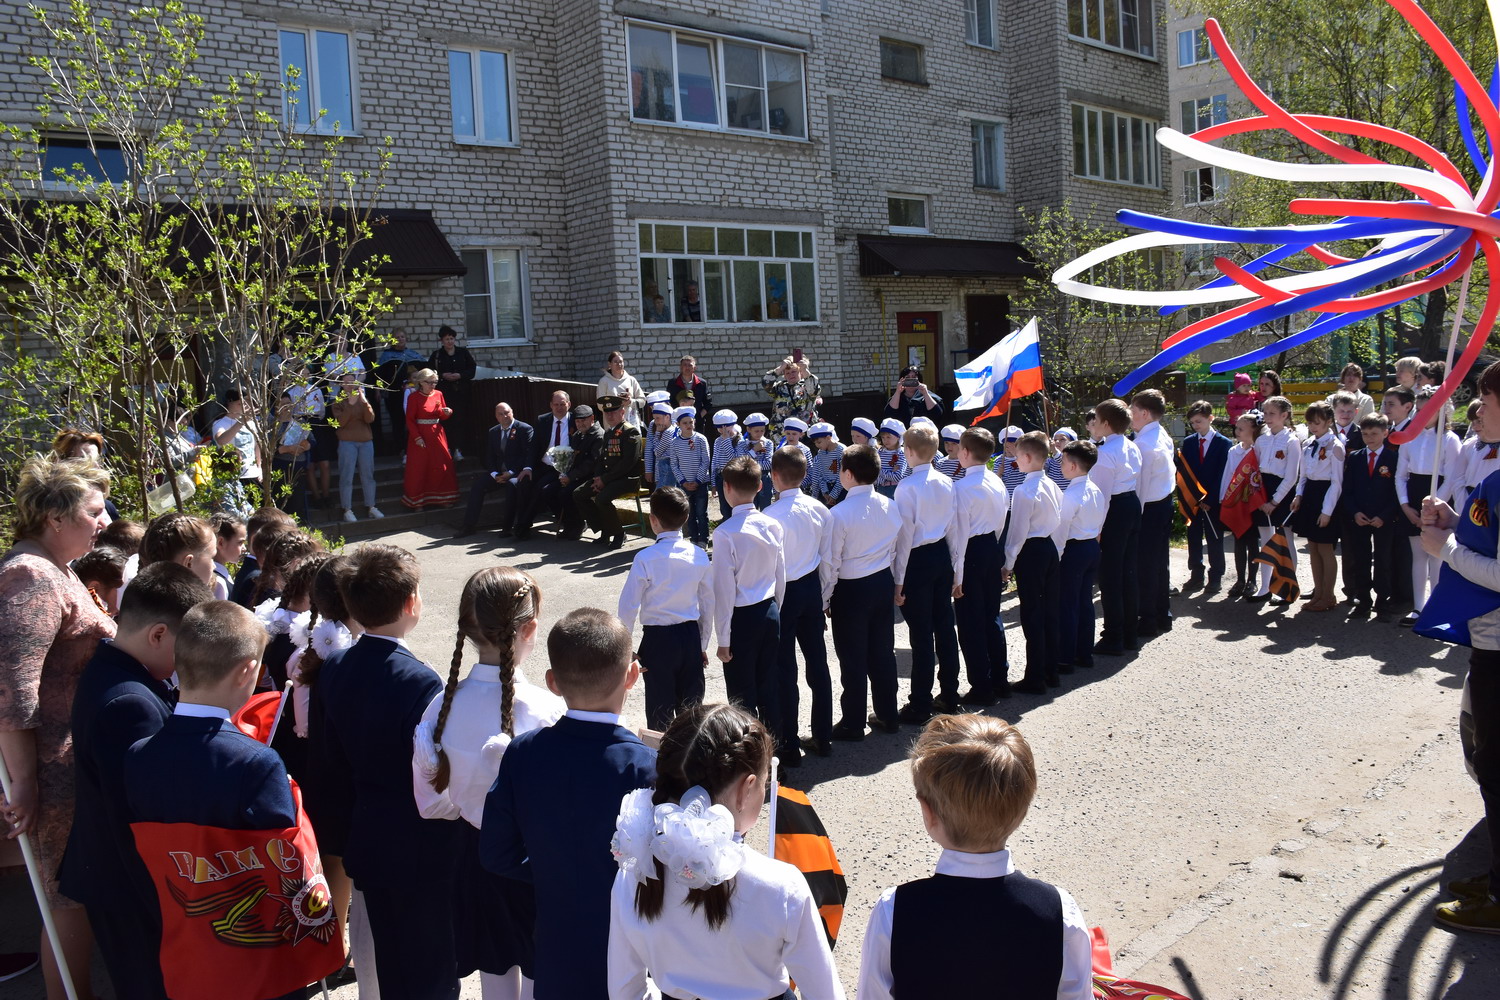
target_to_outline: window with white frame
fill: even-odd
[[[523,251],[515,249],[469,249],[461,251],[461,259],[467,269],[464,280],[465,329],[469,343],[482,342],[525,342],[528,338],[528,326],[525,263]]]
[[[816,323],[819,315],[813,231],[753,226],[641,221],[638,226],[641,317],[644,324],[688,324],[711,323],[754,324]]]
[[[514,120],[511,59],[508,52],[481,49],[451,49],[449,53],[450,86],[452,129],[455,142],[504,145],[514,143]]]
[[[348,33],[321,29],[281,28],[279,32],[280,60],[284,86],[284,112],[286,122],[294,128],[313,132],[351,134],[356,132],[353,67],[351,37]]]
[[[972,121],[971,125],[974,180],[974,187],[1003,190],[1005,185],[1004,142],[1004,125],[998,122]]]
[[[1075,37],[1092,40],[1106,46],[1154,58],[1155,21],[1152,0],[1068,0],[1069,22],[1069,33]]]
[[[1155,134],[1159,123],[1138,117],[1081,104],[1072,104],[1072,121],[1074,174],[1081,177],[1145,187],[1160,187],[1160,158]]]
[[[880,52],[881,74],[883,78],[919,84],[926,84],[923,47],[917,44],[882,37],[880,41]]]
[[[977,46],[992,48],[996,47],[996,0],[965,0],[966,34],[966,41]]]
[[[1217,58],[1207,31],[1203,28],[1196,28],[1177,32],[1178,66],[1183,68],[1212,61]]]
[[[1227,196],[1229,185],[1229,173],[1212,166],[1205,166],[1184,171],[1182,175],[1182,201],[1184,205],[1205,205],[1214,203]]]
[[[705,128],[801,138],[807,137],[803,54],[796,50],[746,41],[737,38],[685,32],[660,26],[632,23],[628,27],[629,81],[633,119]]]
[[[1182,101],[1180,105],[1181,130],[1188,134],[1229,121],[1228,97],[1226,93],[1209,97],[1205,97]]]
[[[930,231],[928,198],[920,195],[904,194],[890,194],[887,198],[888,222],[890,231],[894,233],[926,233]]]

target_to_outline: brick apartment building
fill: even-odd
[[[273,79],[283,65],[298,66],[306,100],[283,111],[311,131],[336,126],[349,136],[348,162],[372,162],[379,140],[394,139],[394,157],[381,203],[401,225],[382,227],[392,261],[382,272],[403,301],[390,325],[410,328],[415,346],[430,348],[441,323],[459,328],[483,366],[594,381],[609,350],[620,348],[643,385],[663,384],[681,353],[693,353],[726,402],[757,397],[761,374],[795,346],[807,351],[829,394],[886,391],[907,358],[923,359],[933,385],[950,381],[952,368],[1005,333],[1022,262],[1018,242],[1019,209],[1071,201],[1076,210],[1101,218],[1121,207],[1162,211],[1168,200],[1154,130],[1167,116],[1168,29],[1152,0],[578,0],[425,3],[199,0],[191,8],[207,20],[202,75],[254,69]],[[37,31],[23,10],[12,4],[0,16],[11,85],[0,96],[0,116],[25,121],[40,92],[23,58]]]

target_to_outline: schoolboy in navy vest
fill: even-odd
[[[984,707],[1011,696],[1006,643],[999,619],[1003,591],[996,568],[1004,563],[999,537],[1008,514],[1008,495],[1001,479],[986,466],[996,447],[992,433],[984,428],[968,428],[960,436],[956,458],[960,470],[954,488],[956,517],[963,525],[967,536],[962,575],[955,578],[953,589],[956,623],[970,688],[962,696],[962,704]]]
[[[759,716],[773,733],[779,729],[780,703],[777,665],[780,637],[780,607],[785,597],[786,573],[783,533],[780,524],[753,507],[762,480],[758,463],[746,455],[729,460],[722,473],[723,494],[733,512],[715,531],[711,572],[718,658],[722,662],[728,699]]]
[[[354,646],[330,654],[319,669],[316,706],[321,725],[309,727],[309,753],[324,811],[346,813],[329,821],[341,826],[344,868],[362,895],[376,958],[375,972],[383,996],[422,1000],[459,997],[450,897],[454,875],[449,862],[459,856],[461,831],[455,823],[422,818],[414,801],[412,771],[413,735],[429,703],[444,690],[440,676],[410,652],[403,640],[421,619],[420,568],[410,552],[394,546],[368,543],[348,554],[337,584],[351,618],[366,630]],[[425,905],[412,905],[417,892]]]
[[[611,893],[617,866],[608,848],[624,794],[654,785],[656,753],[621,723],[620,712],[640,673],[631,653],[631,634],[616,617],[596,608],[581,608],[563,617],[548,634],[546,686],[569,705],[565,716],[552,726],[518,736],[503,755],[497,779],[486,800],[480,833],[480,862],[494,874],[534,882],[537,902],[535,930],[535,997],[539,1000],[591,1000],[608,996],[607,965]]]
[[[1354,602],[1354,614],[1368,614],[1372,587],[1375,595],[1374,609],[1379,619],[1388,621],[1393,618],[1394,590],[1397,573],[1394,556],[1403,547],[1396,532],[1400,508],[1395,486],[1397,450],[1386,442],[1390,424],[1385,414],[1373,414],[1361,419],[1359,428],[1365,446],[1347,453],[1339,507],[1344,517],[1340,534],[1344,551],[1346,593]]]
[[[132,745],[159,732],[171,716],[175,698],[166,684],[174,669],[176,636],[184,615],[196,605],[214,599],[211,590],[187,568],[173,563],[156,563],[139,572],[122,598],[115,639],[102,641],[80,677],[72,708],[73,748],[76,774],[75,817],[60,873],[61,892],[85,905],[94,935],[120,1000],[158,1000],[165,994],[159,962],[160,916],[146,871],[134,849],[122,779],[126,755]]]
[[[268,638],[263,627],[249,611],[229,601],[209,601],[186,613],[177,632],[174,660],[180,686],[179,700],[159,733],[135,743],[127,753],[122,775],[130,822],[173,824],[180,823],[228,829],[281,830],[297,824],[297,810],[287,773],[276,751],[238,730],[229,719],[252,695],[261,671],[261,658]],[[286,996],[304,997],[302,989]]]
[[[1180,590],[1184,593],[1205,588],[1207,593],[1216,592],[1220,587],[1225,567],[1224,530],[1218,521],[1219,490],[1232,442],[1213,429],[1213,407],[1208,401],[1198,400],[1188,406],[1187,419],[1193,432],[1183,439],[1180,449],[1183,461],[1206,492],[1200,503],[1199,513],[1187,527],[1189,578]],[[1205,553],[1208,563],[1206,582],[1204,571]]]
[[[1086,1000],[1092,997],[1091,938],[1079,907],[1066,891],[1018,872],[1006,844],[1024,819],[1036,789],[1036,771],[1031,749],[1021,733],[1005,721],[980,714],[936,717],[929,723],[911,751],[913,783],[927,833],[943,848],[933,876],[884,891],[872,911],[863,943],[858,991],[859,1000],[890,1000],[894,997],[1002,997]]]

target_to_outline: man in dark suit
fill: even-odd
[[[547,455],[553,448],[572,447],[571,400],[568,393],[560,390],[552,394],[549,412],[538,416],[533,424],[532,451],[527,467],[522,469],[517,479],[517,512],[513,531],[517,540],[525,540],[530,534],[531,528],[544,493],[550,498],[555,498],[557,491],[548,488],[555,485],[559,473]],[[556,514],[561,511],[553,503],[552,512]]]
[[[509,404],[502,402],[495,407],[496,424],[487,433],[482,470],[471,487],[469,500],[462,526],[454,537],[459,538],[472,534],[476,530],[485,498],[489,493],[497,490],[502,492],[504,501],[500,518],[499,536],[504,537],[511,535],[517,512],[516,486],[518,478],[532,459],[533,429],[530,425],[516,420]]]
[[[1366,613],[1370,606],[1370,591],[1374,587],[1376,620],[1389,621],[1393,618],[1395,571],[1393,553],[1399,548],[1396,527],[1400,507],[1395,487],[1397,450],[1386,444],[1391,422],[1384,414],[1373,414],[1360,419],[1360,431],[1364,446],[1347,454],[1339,506],[1343,516],[1342,533],[1346,592],[1354,601],[1356,614]]]
[[[568,703],[566,715],[552,726],[517,736],[501,759],[499,775],[487,797],[480,832],[480,858],[486,869],[499,875],[533,882],[536,890],[535,953],[535,994],[541,1000],[605,997],[608,993],[607,966],[611,888],[618,868],[607,849],[624,794],[654,785],[656,753],[620,723],[620,713],[640,671],[633,659],[630,633],[616,617],[600,609],[583,608],[566,615],[547,635],[547,685]]]
[[[639,429],[625,421],[629,402],[618,396],[604,396],[597,402],[606,425],[602,433],[601,452],[595,476],[580,484],[574,496],[583,517],[599,534],[596,543],[614,550],[624,545],[624,532],[614,505],[615,498],[639,489],[643,442]]]
[[[1188,560],[1190,575],[1180,592],[1196,590],[1205,586],[1203,565],[1205,548],[1208,562],[1207,591],[1211,593],[1219,589],[1225,566],[1223,529],[1218,520],[1221,486],[1231,445],[1230,440],[1212,429],[1213,411],[1211,403],[1199,400],[1188,406],[1187,419],[1194,432],[1183,439],[1180,450],[1183,461],[1206,492],[1199,513],[1188,527]]]
[[[574,495],[579,487],[590,482],[599,473],[604,441],[604,431],[596,424],[593,409],[584,403],[573,408],[572,448],[574,456],[566,472],[559,472],[551,482],[542,484],[539,502],[561,507],[561,527],[559,537],[575,541],[582,536],[584,520]]]
[[[673,407],[692,405],[696,411],[696,426],[707,428],[712,426],[713,407],[710,386],[708,382],[697,375],[696,359],[691,356],[683,356],[680,360],[680,374],[667,383],[666,390],[670,395]]]
[[[156,735],[172,716],[173,694],[165,683],[172,673],[176,634],[184,616],[196,605],[213,600],[213,592],[188,569],[172,562],[157,562],[140,571],[122,597],[115,640],[103,640],[79,679],[72,707],[73,750],[75,765],[75,818],[60,873],[60,888],[70,898],[83,903],[117,996],[123,1000],[159,1000],[165,993],[158,956],[160,945],[160,916],[149,878],[134,847],[122,780],[127,752],[134,743]]]
[[[454,861],[461,851],[460,824],[421,818],[415,803],[411,771],[413,733],[429,703],[444,690],[438,675],[406,648],[403,639],[420,620],[419,567],[411,553],[391,545],[368,544],[351,553],[338,585],[350,615],[367,630],[351,648],[330,654],[319,670],[317,692],[321,726],[309,729],[319,737],[308,753],[319,773],[317,785],[348,809],[343,858],[345,869],[363,896],[376,955],[376,973],[383,996],[422,1000],[456,1000],[459,994],[453,923]]]

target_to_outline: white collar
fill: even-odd
[[[401,647],[409,649],[403,637],[390,636],[368,630],[362,634],[364,636],[392,642]]]
[[[781,491],[775,504],[779,504],[783,501],[794,502],[796,498],[803,495],[800,487],[795,487]]]
[[[655,541],[659,543],[664,541],[669,542],[674,542],[681,539],[681,530],[671,530],[659,533],[656,537]]]
[[[622,726],[622,716],[618,714],[570,709],[565,710],[565,717],[578,721],[607,724],[615,726]]]
[[[476,663],[470,672],[469,679],[490,683],[501,683],[500,666],[495,664]],[[512,680],[513,684],[529,683],[520,664],[514,664],[512,670]]]
[[[221,707],[183,702],[179,702],[174,708],[173,715],[195,718],[216,719],[227,721],[231,718],[231,713]]]
[[[946,849],[941,854],[935,867],[936,874],[970,878],[994,878],[1009,875],[1015,871],[1010,852],[1006,849],[985,853],[972,853]]]
[[[849,489],[848,494],[851,497],[862,494],[868,494],[873,492],[874,488],[873,484],[859,484]]]
[[[1025,478],[1024,482],[1031,483],[1038,481],[1044,474],[1043,470],[1036,470],[1025,474]]]

